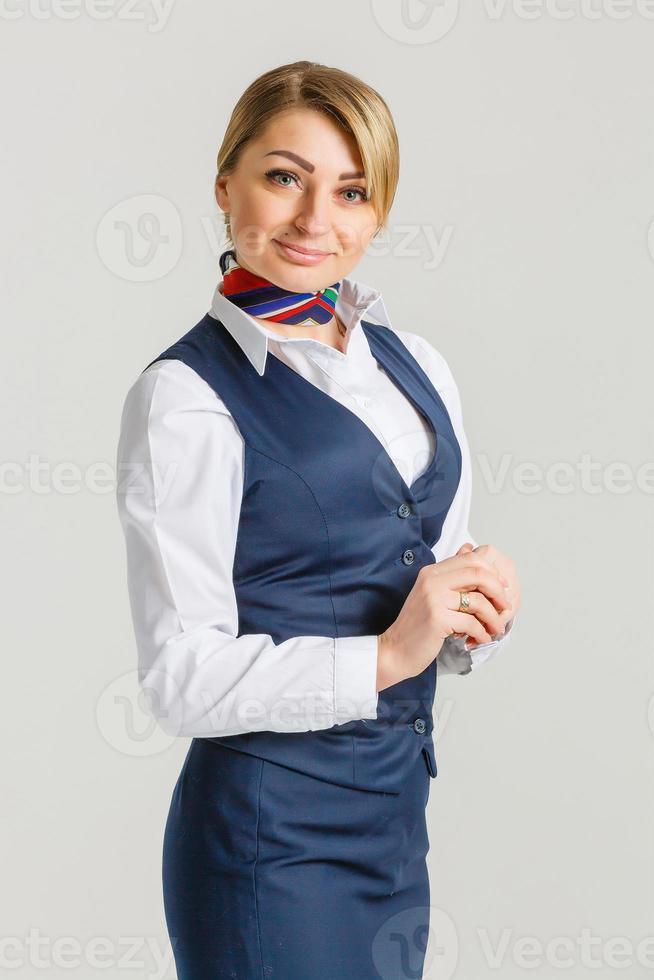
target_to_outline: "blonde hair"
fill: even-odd
[[[290,109],[307,108],[326,113],[354,137],[360,154],[367,182],[366,193],[376,212],[379,224],[375,234],[383,230],[394,199],[399,177],[399,143],[394,123],[387,104],[378,92],[355,76],[345,71],[306,60],[302,60],[269,70],[254,80],[243,93],[233,109],[217,158],[217,178],[231,173],[236,166],[241,152],[248,142],[258,136],[274,116]],[[223,215],[228,240],[233,244],[229,215]]]

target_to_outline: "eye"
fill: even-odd
[[[287,177],[297,182],[297,179],[296,175],[288,171],[276,169],[265,171],[265,176],[272,181],[276,183],[278,182],[274,178],[279,176],[282,177]],[[287,184],[281,184],[278,186],[283,186],[287,187],[291,185]]]
[[[358,187],[351,187],[343,189],[342,194],[353,192],[360,195],[360,201],[367,201],[368,199],[366,192],[362,188]]]
[[[291,187],[291,182],[281,183],[276,178],[286,178],[292,182],[298,183],[297,175],[289,171],[280,169],[273,169],[265,172],[265,176],[272,182],[283,187]],[[359,199],[362,203],[368,201],[368,196],[363,188],[354,186],[342,189],[341,194],[347,194],[352,193],[359,195]],[[346,203],[356,203],[351,198]]]

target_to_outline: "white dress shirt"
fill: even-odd
[[[230,735],[257,730],[289,731],[289,720],[275,709],[283,698],[293,699],[292,731],[305,731],[377,716],[377,636],[336,637],[296,636],[275,645],[270,634],[238,634],[238,611],[232,575],[243,486],[245,442],[223,400],[192,368],[178,360],[161,360],[139,374],[124,399],[117,455],[119,517],[126,541],[128,587],[138,655],[140,684],[147,685],[151,709],[162,727],[175,734],[192,737]],[[215,290],[210,314],[221,320],[261,377],[269,354],[278,358],[356,415],[377,435],[408,486],[427,467],[436,446],[425,421],[373,357],[360,322],[362,318],[391,327],[422,367],[444,401],[462,452],[461,479],[433,552],[437,562],[453,555],[466,540],[476,546],[468,527],[471,499],[471,464],[457,385],[443,356],[423,336],[392,328],[380,291],[346,277],[342,280],[335,311],[347,328],[345,353],[313,338],[285,338],[264,327],[222,295],[221,284]],[[468,650],[464,638],[448,637],[438,656],[437,673],[470,673],[508,643],[514,616],[504,635]],[[250,720],[247,704],[263,706]],[[320,723],[316,723],[313,705],[320,700]]]

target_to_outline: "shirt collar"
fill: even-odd
[[[335,311],[346,326],[349,336],[345,354],[328,345],[309,337],[283,337],[262,325],[223,295],[220,289],[222,280],[215,289],[210,312],[213,317],[221,321],[244,352],[261,377],[265,371],[269,340],[284,344],[303,344],[316,347],[326,354],[341,358],[347,357],[361,320],[366,315],[374,317],[377,322],[389,327],[391,326],[381,293],[376,289],[356,280],[343,277],[337,297]]]

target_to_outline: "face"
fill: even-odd
[[[297,292],[316,292],[348,275],[363,255],[379,224],[377,215],[367,196],[362,163],[354,137],[342,130],[334,120],[315,110],[300,109],[285,112],[274,117],[260,136],[246,144],[234,173],[217,179],[216,198],[220,209],[229,213],[232,237],[240,265],[282,287]],[[318,255],[301,253],[302,248]]]

